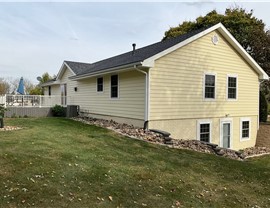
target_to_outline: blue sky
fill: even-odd
[[[36,82],[36,77],[48,72],[52,75],[57,73],[61,66],[64,60],[68,60],[86,62],[93,62],[125,52],[132,49],[132,43],[136,43],[138,48],[161,40],[166,30],[186,20],[193,20],[200,15],[204,15],[214,9],[223,13],[227,7],[235,5],[233,2],[185,2],[163,3],[130,3],[124,2],[118,3],[106,2],[102,3],[86,2],[81,3],[63,2],[55,3],[51,1],[50,3],[46,2],[38,3],[10,3],[0,2],[0,77],[26,78]],[[267,28],[270,28],[270,12],[269,14],[270,2],[241,2],[236,4],[249,10],[253,8],[255,16],[263,20],[266,24]]]

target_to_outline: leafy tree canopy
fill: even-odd
[[[270,32],[265,29],[265,25],[263,21],[253,16],[253,11],[246,11],[245,9],[236,7],[238,8],[230,8],[226,9],[225,14],[219,14],[215,9],[204,16],[199,17],[194,21],[186,21],[176,27],[172,27],[167,31],[165,33],[164,40],[184,34],[191,31],[211,26],[221,22],[236,39],[243,47],[257,62],[270,76]]]

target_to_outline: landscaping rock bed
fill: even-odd
[[[246,158],[263,155],[270,154],[270,148],[262,147],[257,147],[247,148],[241,151],[237,151],[229,149],[221,148],[214,144],[203,142],[196,140],[190,140],[172,139],[170,145],[165,145],[173,148],[193,150],[199,152],[205,153],[214,154],[228,158],[238,160],[242,160]],[[111,120],[98,119],[90,117],[75,117],[74,120],[82,122],[88,124],[94,125],[113,130],[123,135],[153,143],[156,143],[164,145],[164,138],[161,134],[147,130],[145,130],[142,128],[137,128],[132,125],[125,124],[121,124]]]
[[[0,131],[10,131],[22,129],[20,127],[12,126],[4,126],[4,128],[0,128]]]

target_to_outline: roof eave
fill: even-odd
[[[108,74],[120,72],[125,71],[131,70],[135,67],[133,66],[140,66],[142,65],[141,62],[135,62],[130,64],[124,65],[117,67],[110,68],[95,72],[79,75],[77,75],[69,77],[69,79],[74,80],[79,80],[94,77],[103,75]]]
[[[64,61],[57,75],[56,80],[59,80],[62,76],[64,72],[65,67],[66,67],[71,71],[73,75],[76,75],[74,71],[70,68],[68,64]]]
[[[162,57],[163,56],[192,42],[209,33],[215,30],[218,30],[225,38],[236,50],[237,52],[241,54],[241,55],[259,75],[259,79],[269,79],[269,77],[265,72],[256,62],[243,48],[238,42],[222,24],[223,23],[219,23],[215,25],[191,37],[167,49],[146,59],[142,62],[142,66],[149,67],[154,67],[155,60]]]
[[[234,48],[244,59],[258,74],[259,75],[259,79],[268,80],[269,78],[269,77],[266,73],[258,64],[246,51],[240,44],[231,34],[225,27],[221,24],[218,30],[225,38]]]
[[[55,85],[59,85],[61,83],[59,81],[55,81],[53,82],[49,82],[41,84],[40,86],[43,87]]]

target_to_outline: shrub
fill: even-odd
[[[5,105],[0,105],[0,128],[4,128],[4,122],[3,118],[4,118],[5,111],[7,111],[7,109],[3,106]]]
[[[58,117],[65,117],[66,113],[66,111],[64,107],[60,105],[54,105],[56,106],[52,107],[52,112],[53,116]]]
[[[260,101],[259,114],[259,118],[260,122],[265,122],[267,121],[268,113],[268,104],[265,96],[260,90]]]

